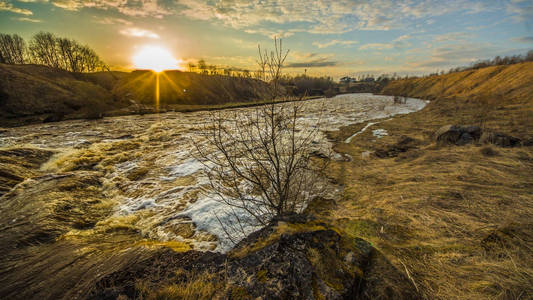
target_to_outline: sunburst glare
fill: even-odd
[[[152,70],[156,72],[161,72],[165,70],[175,69],[179,69],[179,60],[174,57],[168,50],[162,47],[158,46],[144,46],[132,57],[135,68],[142,69],[147,69]]]

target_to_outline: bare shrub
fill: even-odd
[[[317,157],[313,150],[320,125],[320,119],[312,124],[304,124],[301,114],[304,106],[303,102],[296,101],[291,103],[275,104],[275,100],[285,96],[279,94],[279,80],[283,63],[287,54],[282,49],[280,40],[275,40],[275,51],[261,53],[259,64],[264,66],[267,73],[261,77],[269,79],[274,100],[270,104],[250,110],[235,110],[231,112],[218,111],[212,114],[205,129],[207,142],[204,147],[197,143],[197,155],[206,166],[205,171],[210,183],[212,191],[230,212],[222,218],[217,217],[227,236],[235,243],[256,227],[265,225],[274,217],[302,211],[313,197],[321,196],[324,191],[324,185],[320,178],[320,172],[328,161],[327,156]]]

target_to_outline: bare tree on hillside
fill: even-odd
[[[325,166],[327,159],[319,159],[313,153],[313,142],[318,133],[320,120],[313,124],[304,124],[301,115],[303,111],[303,102],[276,104],[274,100],[270,104],[251,110],[242,111],[236,110],[228,114],[220,111],[212,114],[211,118],[205,129],[206,144],[196,143],[198,159],[204,162],[205,168],[212,190],[231,212],[225,219],[219,220],[228,237],[236,242],[246,234],[247,228],[265,225],[274,217],[301,211],[313,197],[317,197],[323,194],[324,182],[320,180],[320,172]],[[274,99],[279,99],[285,97],[280,93],[279,84],[283,64],[287,54],[282,48],[281,40],[275,40],[275,50],[269,53],[265,52],[260,55],[260,61],[265,67]]]
[[[92,72],[107,69],[107,67],[92,48],[82,45],[76,41],[71,39],[57,37],[51,33],[41,32],[34,36],[30,42],[29,50],[32,58],[35,63],[40,64],[73,72]]]
[[[24,64],[26,61],[26,45],[22,37],[16,34],[12,35],[6,34],[0,34],[0,63],[15,64]]]
[[[56,42],[56,38],[53,34],[45,32],[40,32],[33,36],[33,37],[29,44],[29,49],[32,59],[35,63],[44,65],[56,68],[60,68],[59,50]]]

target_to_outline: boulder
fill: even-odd
[[[161,262],[153,259],[145,264],[137,264],[108,275],[101,280],[89,298],[98,299],[107,298],[103,295],[125,295],[131,298],[141,298],[160,295],[167,295],[165,291],[182,289],[186,287],[203,286],[214,290],[208,297],[214,299],[422,299],[414,285],[405,274],[397,269],[376,249],[369,243],[359,238],[352,238],[340,234],[339,230],[326,224],[298,215],[293,215],[275,220],[264,228],[252,234],[239,243],[233,250],[226,254],[214,253],[200,253],[192,251],[172,255],[176,263],[167,264],[163,267],[155,266]],[[137,282],[148,282],[150,287],[147,293],[130,289]],[[149,270],[156,270],[170,276],[156,277]],[[197,275],[209,273],[208,282]],[[191,274],[184,277],[171,274]],[[156,282],[157,278],[163,278],[163,282]]]
[[[438,129],[435,133],[435,139],[438,144],[446,144],[465,145],[479,140],[482,134],[482,129],[478,126],[471,126],[449,125],[445,125]]]

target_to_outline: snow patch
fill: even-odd
[[[385,137],[383,136],[388,136],[388,132],[384,129],[376,129],[372,131],[373,136],[374,136],[379,139],[380,138]]]
[[[378,122],[369,122],[368,124],[359,131],[355,133],[351,136],[345,140],[345,143],[350,143],[354,137],[355,138],[358,135],[364,132],[371,126],[380,123]]]

